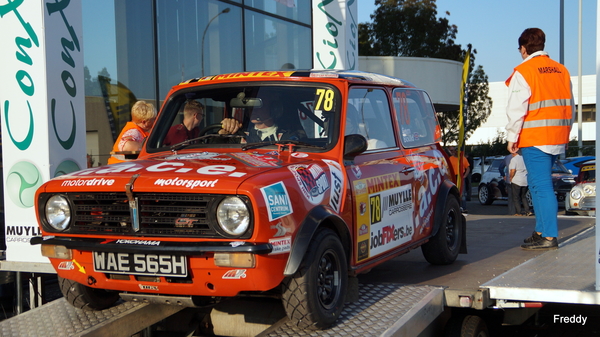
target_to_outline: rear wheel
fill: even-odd
[[[61,291],[67,302],[77,308],[87,310],[102,310],[111,306],[120,298],[118,293],[101,289],[91,288],[79,283],[59,276],[58,281]]]
[[[461,246],[462,236],[462,216],[457,198],[450,194],[447,198],[444,211],[444,216],[437,232],[428,242],[421,246],[424,257],[429,263],[439,265],[444,265],[453,263],[457,257]]]
[[[291,277],[286,278],[283,283],[282,301],[287,314],[291,321],[299,327],[307,329],[325,329],[332,325],[338,318],[343,308],[348,279],[345,253],[339,238],[331,229],[321,229],[315,235],[309,247],[302,263],[297,272]]]

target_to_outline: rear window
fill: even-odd
[[[393,93],[393,99],[394,107],[401,131],[401,139],[403,146],[407,148],[416,147],[427,145],[440,141],[441,135],[439,126],[432,102],[424,91],[404,88],[396,88]]]

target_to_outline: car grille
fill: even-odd
[[[134,195],[138,200],[139,228],[136,232],[132,226],[129,202],[125,193],[68,193],[67,196],[74,208],[72,212],[73,224],[69,232],[75,234],[145,235],[150,236],[187,236],[217,238],[223,238],[215,229],[208,216],[215,203],[221,200],[224,196],[216,195],[194,194],[158,193],[138,193]]]
[[[595,202],[596,197],[595,196],[591,196],[589,197],[585,197],[581,200],[579,209],[580,208],[583,209],[595,209],[596,207],[596,200]]]

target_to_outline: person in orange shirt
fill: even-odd
[[[108,164],[113,164],[126,161],[124,154],[119,154],[116,152],[131,151],[137,151],[141,150],[143,142],[148,135],[155,122],[157,113],[153,104],[142,101],[138,101],[133,105],[131,113],[132,121],[128,122],[123,129],[114,144],[112,154],[108,161]]]
[[[467,158],[463,154],[462,161],[462,175],[461,173],[462,181],[462,186],[461,188],[463,192],[461,199],[461,206],[463,213],[468,213],[466,203],[466,197],[464,191],[472,187],[464,185],[466,180],[467,182],[467,178],[470,172],[470,166]],[[455,181],[456,183],[458,180],[458,164],[457,147],[449,147],[450,157],[450,163],[457,177]]]

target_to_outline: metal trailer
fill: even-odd
[[[523,263],[481,285],[478,289],[445,289],[445,305],[450,308],[456,308],[465,309],[462,316],[452,317],[458,326],[466,324],[466,320],[475,317],[482,323],[479,328],[484,330],[485,322],[485,311],[501,309],[503,316],[503,323],[515,325],[521,324],[548,303],[600,305],[600,292],[596,290],[596,276],[594,266],[596,244],[595,227],[590,227],[566,241],[560,243],[558,250],[550,250]],[[477,336],[477,331],[472,331],[468,334],[462,334],[459,336]]]

